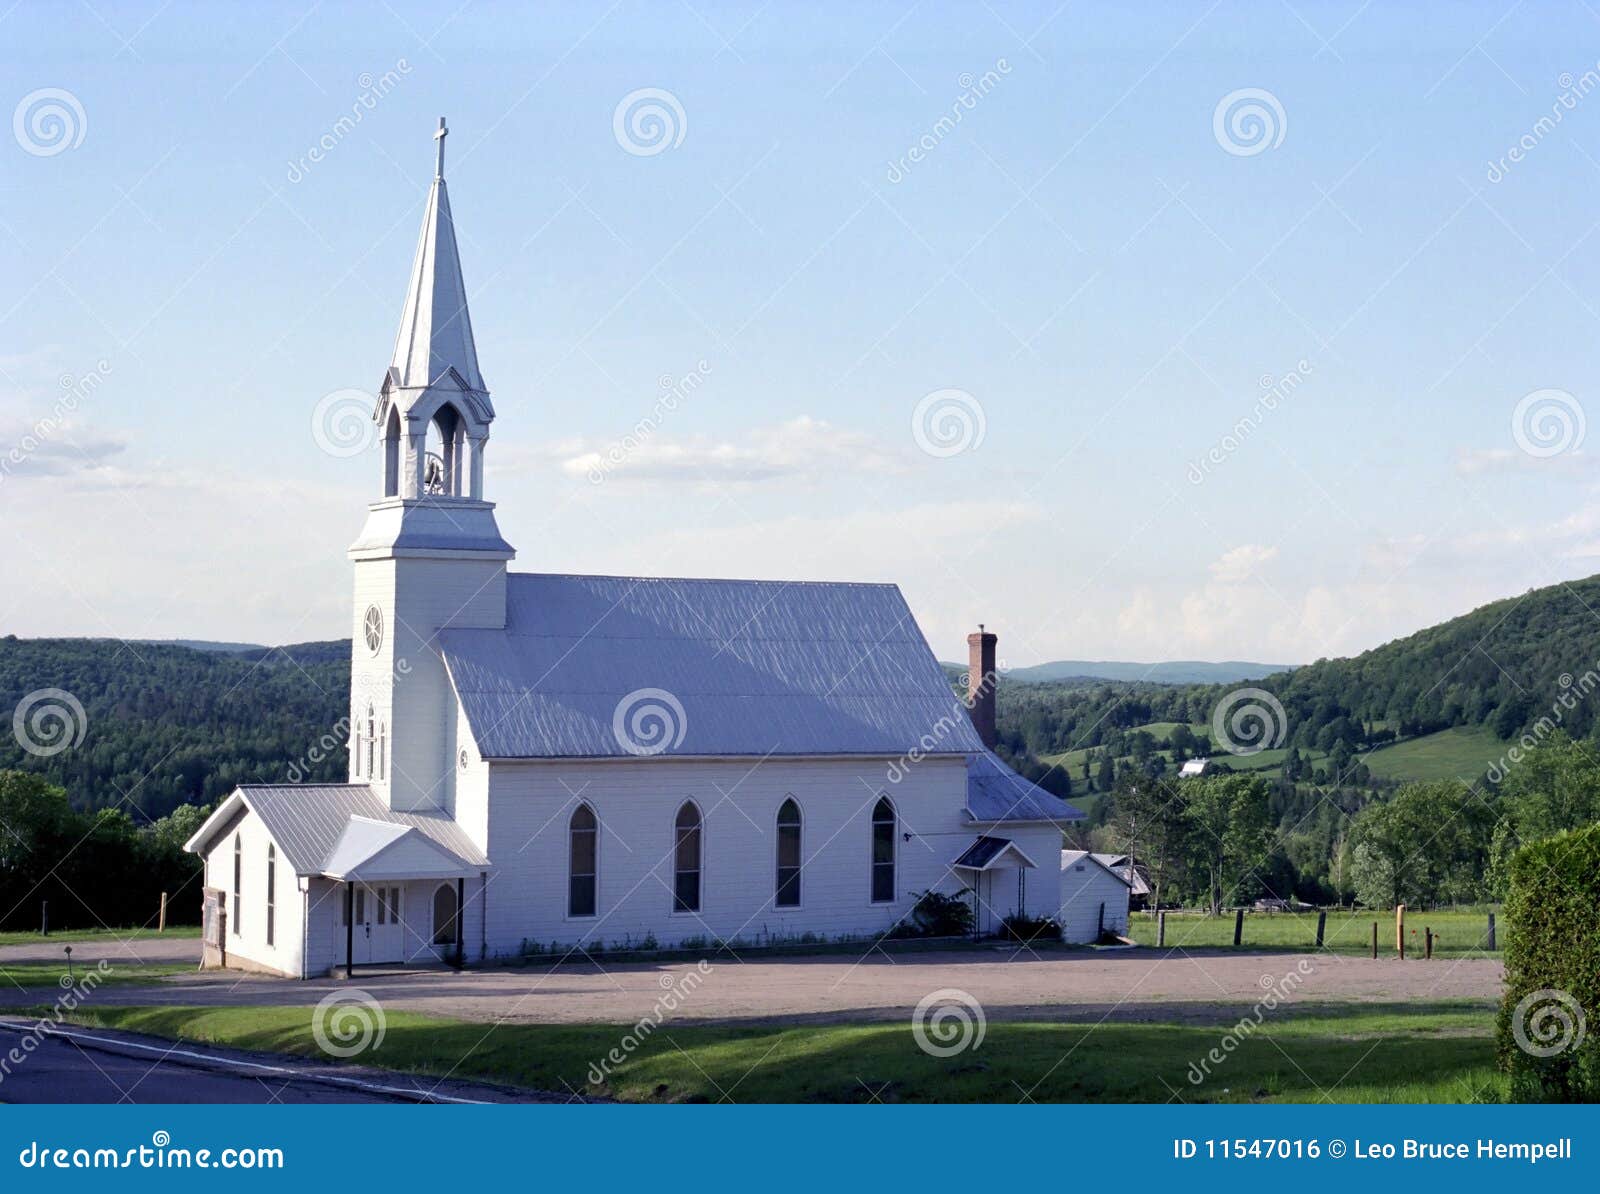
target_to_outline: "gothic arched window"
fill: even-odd
[[[774,902],[776,907],[799,907],[801,900],[802,839],[802,821],[799,806],[792,797],[782,803],[777,815],[777,856],[775,897]]]
[[[891,902],[895,899],[896,815],[892,802],[885,795],[877,803],[872,814],[871,839],[871,898],[873,902]]]
[[[694,801],[686,801],[679,809],[675,820],[674,875],[674,912],[691,913],[700,911],[703,837],[703,826],[700,812]]]
[[[598,823],[595,813],[587,804],[582,804],[572,815],[569,824],[569,917],[591,917],[596,915],[597,890]]]

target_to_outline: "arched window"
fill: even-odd
[[[402,433],[400,419],[397,406],[391,406],[385,432],[384,465],[385,469],[384,482],[384,496],[394,497],[400,495],[400,468],[402,456],[401,445]]]
[[[776,907],[798,907],[801,901],[802,825],[799,806],[793,798],[787,798],[780,807],[777,817],[777,860],[775,897],[774,902]]]
[[[423,496],[461,496],[465,435],[465,421],[453,404],[445,403],[437,411],[428,425],[425,440],[425,454],[423,477]]]
[[[873,902],[892,902],[895,898],[896,814],[892,802],[885,796],[878,801],[872,814],[871,837],[871,898]]]
[[[275,846],[270,843],[267,851],[266,874],[266,915],[265,920],[266,944],[270,946],[274,944],[275,917],[275,871],[276,867]]]
[[[374,776],[374,755],[376,739],[375,709],[369,701],[367,708],[366,733],[366,774],[369,779]]]
[[[702,818],[699,810],[693,801],[686,801],[678,811],[675,822],[674,912],[699,912],[701,901],[702,837]]]
[[[433,900],[433,931],[432,944],[437,945],[455,945],[458,940],[458,918],[457,897],[454,888],[448,884],[441,884],[436,890]]]
[[[233,854],[233,911],[231,928],[234,935],[240,935],[242,876],[242,837],[236,833]]]
[[[596,915],[598,825],[596,815],[588,805],[583,804],[573,813],[569,825],[569,917],[590,917]]]

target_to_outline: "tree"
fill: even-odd
[[[1209,907],[1213,915],[1220,914],[1225,894],[1233,891],[1266,862],[1272,843],[1269,807],[1270,790],[1264,780],[1252,775],[1239,774],[1186,780],[1178,787],[1185,801],[1185,818],[1189,826],[1188,853],[1190,864],[1208,879]]]
[[[1160,779],[1126,780],[1113,796],[1115,814],[1110,824],[1117,849],[1134,853],[1150,874],[1154,906],[1160,908],[1163,891],[1180,880],[1188,851],[1188,841],[1192,830],[1187,818],[1186,804],[1177,787],[1170,781]]]
[[[1476,898],[1482,891],[1492,816],[1482,799],[1457,780],[1406,784],[1391,800],[1369,804],[1356,818],[1350,833],[1352,848],[1351,878],[1359,900],[1370,907],[1388,908],[1400,903],[1456,901]]]
[[[1109,791],[1115,786],[1115,768],[1113,760],[1109,753],[1102,752],[1095,783],[1101,791]]]
[[[1534,843],[1566,830],[1581,828],[1600,820],[1600,755],[1591,743],[1573,741],[1564,731],[1556,731],[1513,763],[1500,788],[1501,822],[1495,829],[1491,856],[1495,890],[1502,890],[1506,865],[1512,852],[1521,845]]]

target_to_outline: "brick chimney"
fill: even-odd
[[[996,722],[996,652],[997,636],[989,632],[980,624],[978,632],[969,635],[968,695],[967,702],[972,720],[980,738],[988,748],[993,749],[997,743]]]

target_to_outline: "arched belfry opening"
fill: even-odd
[[[398,407],[390,406],[384,434],[384,497],[399,497],[401,481],[401,469],[403,457],[403,434]]]
[[[434,497],[463,497],[463,477],[465,470],[465,420],[453,403],[443,403],[429,422],[423,477],[423,494]]]

